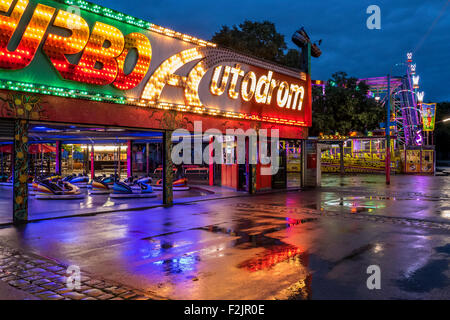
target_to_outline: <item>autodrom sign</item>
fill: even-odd
[[[65,0],[0,0],[0,88],[111,102],[176,110],[305,126],[311,125],[310,80],[306,74],[221,48],[212,43],[159,26],[85,1]]]

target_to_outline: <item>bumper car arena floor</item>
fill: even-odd
[[[156,197],[150,198],[133,198],[113,199],[107,194],[90,195],[87,188],[80,189],[84,195],[84,199],[56,200],[39,200],[33,195],[29,196],[29,220],[54,218],[67,216],[91,214],[121,210],[127,210],[162,205],[162,195],[161,191],[155,191]],[[0,224],[8,223],[12,222],[12,195],[13,197],[12,187],[0,186]],[[187,191],[178,191],[174,192],[174,199],[196,199],[209,196],[212,194],[200,189],[194,188]]]

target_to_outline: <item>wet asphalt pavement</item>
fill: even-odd
[[[167,208],[156,208],[138,211],[128,211],[37,222],[18,227],[7,227],[0,229],[0,242],[10,247],[53,259],[67,265],[78,265],[84,271],[163,297],[175,299],[450,299],[450,177],[394,176],[390,187],[384,186],[384,176],[341,177],[324,175],[323,187],[319,189],[196,202]],[[381,290],[369,290],[366,285],[367,269],[371,265],[378,265],[381,270]]]

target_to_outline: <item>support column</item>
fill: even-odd
[[[306,153],[307,145],[307,141],[304,139],[302,139],[301,142],[301,186],[302,188],[306,187],[306,180],[307,162],[307,151]]]
[[[146,172],[147,176],[148,176],[150,172],[149,163],[150,165],[149,156],[150,155],[149,148],[149,143],[146,143]]]
[[[390,127],[391,113],[390,106],[391,100],[390,77],[390,73],[388,76],[388,82],[387,89],[388,93],[387,104],[387,111],[385,128],[386,144],[386,161],[385,166],[386,180],[386,184],[389,185],[390,183],[390,166],[391,150],[390,145],[391,147],[390,138]],[[406,165],[406,160],[405,163]]]
[[[90,170],[89,160],[90,160],[89,146],[90,145],[86,144],[86,148],[83,152],[83,171],[86,171],[82,173],[88,175],[88,171]]]
[[[121,177],[121,146],[119,143],[118,150],[118,181],[120,181]]]
[[[162,146],[163,146],[162,154],[163,158],[163,172],[162,176],[163,194],[163,204],[167,206],[173,206],[173,169],[171,156],[172,150],[172,143],[171,139],[172,135],[172,131],[168,130],[163,132]]]
[[[3,180],[4,178],[4,154],[2,150],[0,153],[1,160],[0,158],[1,171],[0,175],[2,178]]]
[[[13,222],[16,224],[27,222],[28,218],[28,146],[28,132],[29,124],[27,120],[15,120],[14,132],[13,159]]]
[[[249,144],[249,148],[250,172],[250,179],[249,190],[250,194],[255,194],[257,189],[257,169],[258,157],[257,155],[259,146],[259,142],[257,142],[256,146],[250,146]],[[255,152],[250,152],[252,148],[256,148]],[[250,139],[249,142],[250,144]]]
[[[127,178],[133,177],[132,176],[132,140],[128,140],[127,143]]]
[[[94,157],[94,145],[92,145],[91,148],[90,158],[91,160],[91,180],[94,180],[95,174]]]
[[[61,141],[56,141],[56,151],[55,168],[55,174],[57,175],[61,175]]]
[[[340,145],[340,174],[343,175],[345,174],[344,157],[344,142],[340,142],[339,147]]]
[[[209,146],[209,185],[212,186],[214,185],[214,171],[213,154],[214,150],[213,146],[214,136],[212,136],[210,137]]]
[[[247,183],[248,193],[251,194],[255,194],[256,192],[256,152],[251,152],[250,139],[251,138],[247,137],[245,139],[246,146],[245,147],[246,156],[245,157],[246,161]]]

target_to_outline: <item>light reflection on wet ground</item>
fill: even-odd
[[[73,215],[85,213],[93,213],[114,210],[114,209],[121,210],[131,209],[137,206],[148,207],[162,204],[162,194],[158,191],[155,192],[156,198],[131,199],[127,198],[121,199],[112,199],[107,195],[102,194],[94,195],[90,195],[87,188],[80,189],[85,196],[85,199],[57,200],[38,200],[33,196],[29,196],[29,219],[41,219]],[[0,186],[0,223],[10,223],[12,220],[12,188],[8,187]],[[176,198],[181,199],[183,198],[205,196],[206,193],[197,189],[193,189],[188,191],[180,191],[176,192]]]
[[[321,190],[281,193],[251,197],[217,200],[172,207],[39,222],[16,228],[0,229],[0,240],[8,243],[69,264],[76,264],[93,273],[174,299],[268,299],[272,298],[321,299],[329,298],[346,299],[450,298],[450,270],[449,229],[433,229],[411,225],[399,225],[377,222],[367,219],[355,220],[321,215],[325,210],[352,214],[352,208],[362,208],[355,215],[408,217],[450,223],[442,213],[450,207],[450,200],[444,196],[448,189],[448,181],[442,180],[444,192],[438,192],[435,184],[431,189],[415,194],[419,199],[411,197],[412,190],[397,189],[391,186],[388,190],[372,183],[366,184],[362,178],[356,187],[326,187]],[[374,264],[380,266],[382,273],[382,290],[376,291],[366,289],[367,267]],[[318,214],[309,214],[314,209]]]

